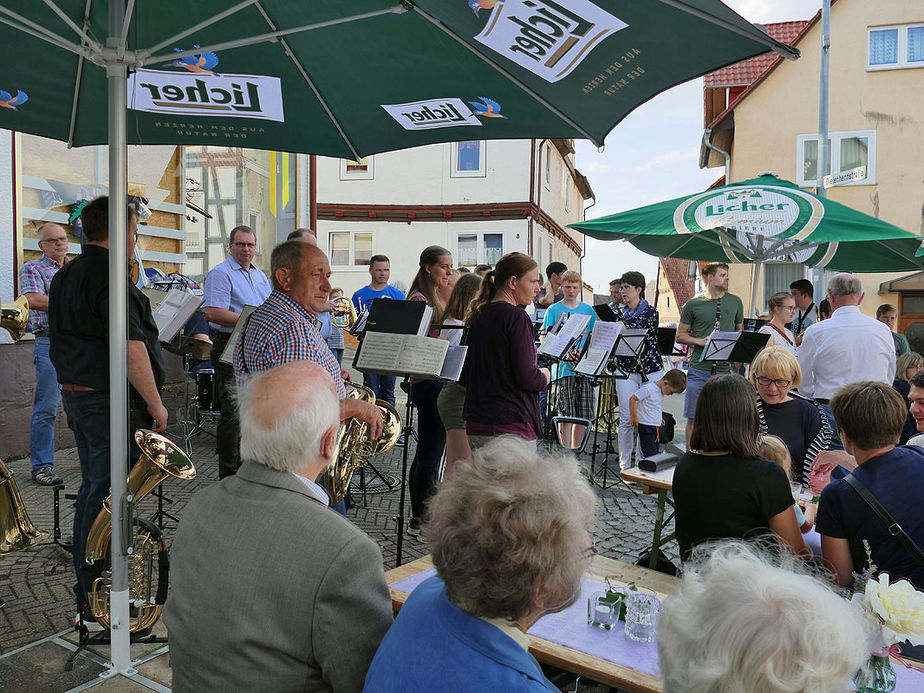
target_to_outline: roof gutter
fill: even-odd
[[[705,166],[708,162],[708,154],[705,150],[712,150],[723,156],[725,160],[725,185],[731,184],[730,175],[730,153],[719,148],[712,143],[713,128],[705,128],[703,135],[702,144],[704,149],[701,158],[701,168]]]

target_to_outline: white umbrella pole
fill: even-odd
[[[757,318],[760,314],[758,304],[757,293],[759,286],[759,282],[763,263],[759,261],[753,263],[754,271],[751,290],[752,317]]]
[[[127,476],[128,407],[127,348],[127,230],[126,193],[127,188],[126,117],[126,67],[113,55],[107,67],[108,93],[109,175],[109,281],[110,433],[112,520],[111,554],[112,586],[110,597],[111,637],[111,674],[131,675],[130,642],[129,601],[126,548],[131,539],[130,515],[126,498]],[[123,2],[113,2],[110,7],[108,48],[114,53],[119,41],[125,9]]]

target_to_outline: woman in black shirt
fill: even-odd
[[[696,423],[691,440],[691,449],[680,459],[673,477],[676,535],[684,560],[688,557],[693,546],[704,541],[726,538],[747,538],[774,533],[794,554],[812,554],[803,539],[795,514],[789,481],[781,466],[760,458],[758,449],[759,419],[752,386],[741,375],[714,375],[704,386],[696,406]]]

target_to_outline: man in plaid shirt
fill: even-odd
[[[33,409],[30,427],[30,453],[33,480],[44,486],[53,486],[63,482],[54,472],[54,430],[60,395],[56,372],[49,357],[48,316],[48,291],[53,277],[67,260],[68,239],[66,230],[58,224],[46,223],[38,229],[38,243],[43,254],[40,258],[24,264],[19,271],[19,284],[21,293],[26,296],[29,304],[28,331],[35,335],[34,360],[36,379]]]
[[[273,291],[263,304],[251,314],[235,350],[234,363],[235,375],[238,382],[249,375],[263,372],[294,360],[310,360],[316,362],[329,373],[335,384],[340,402],[340,421],[358,418],[370,426],[370,436],[377,438],[382,434],[383,420],[379,409],[373,404],[359,400],[346,398],[345,375],[317,328],[317,314],[325,309],[331,288],[329,262],[323,250],[303,240],[291,240],[274,247],[271,257],[271,276]]]

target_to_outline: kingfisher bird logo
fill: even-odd
[[[181,71],[139,69],[129,77],[129,109],[163,114],[262,119],[284,122],[281,82],[277,76],[219,73],[213,69],[219,64],[219,57],[209,50],[196,54],[183,56],[167,64]],[[175,47],[175,51],[182,53],[184,49]],[[196,50],[200,45],[194,44]]]
[[[474,115],[483,117],[507,119],[507,116],[501,114],[501,105],[496,101],[483,96],[478,98],[482,101],[470,101],[468,102],[473,108]]]
[[[569,0],[567,7],[554,0],[467,0],[469,6],[479,18],[481,9],[491,11],[484,28],[474,39],[548,82],[556,82],[571,74],[590,53],[606,38],[617,31],[625,28],[629,25],[588,0]]]
[[[0,90],[0,107],[7,108],[13,110],[18,110],[17,106],[21,105],[30,99],[27,94],[21,90],[17,90],[16,96],[14,97],[8,92],[4,90]]]
[[[212,69],[219,63],[217,55],[213,52],[204,52],[198,55],[188,55],[170,63],[172,66],[182,68],[194,73],[213,75],[217,74]],[[182,48],[175,48],[175,52],[183,52]],[[199,49],[199,45],[194,44],[194,48]]]

